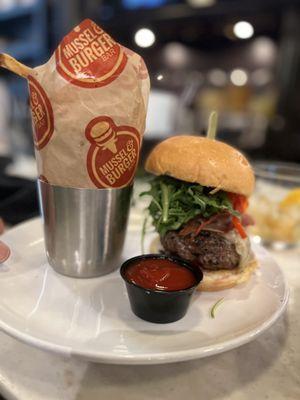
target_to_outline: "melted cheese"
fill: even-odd
[[[233,243],[234,243],[236,250],[240,257],[239,268],[242,269],[254,258],[253,253],[251,249],[250,242],[249,238],[242,239],[238,233],[234,230],[231,230],[231,231],[225,234],[226,239]]]

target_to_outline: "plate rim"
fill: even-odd
[[[119,355],[115,354],[89,350],[81,351],[68,346],[53,343],[47,340],[41,339],[12,327],[7,324],[0,319],[0,330],[12,337],[24,343],[43,350],[64,356],[71,356],[90,361],[109,364],[137,365],[164,364],[199,359],[228,351],[248,343],[256,338],[272,326],[280,317],[286,309],[288,303],[290,291],[285,275],[280,267],[267,250],[259,246],[274,262],[280,271],[284,287],[284,295],[277,310],[266,320],[259,326],[235,338],[226,340],[221,343],[209,345],[191,349],[165,352],[153,353],[149,355],[143,354],[133,354]],[[8,236],[21,228],[35,223],[41,219],[37,217],[17,225],[2,235],[1,239],[4,239]]]

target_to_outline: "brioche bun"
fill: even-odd
[[[197,290],[204,291],[217,291],[227,289],[246,282],[249,280],[254,270],[257,268],[258,264],[256,259],[252,259],[249,263],[240,268],[232,270],[222,270],[214,271],[202,270],[203,274],[203,279],[199,285],[198,284]]]
[[[211,271],[202,269],[203,275],[203,279],[199,285],[198,284],[197,290],[202,291],[218,291],[231,288],[237,285],[247,282],[250,278],[254,271],[258,267],[258,263],[254,256],[247,264],[233,270],[221,270]],[[150,253],[158,253],[162,248],[159,237],[153,239],[150,245]]]
[[[245,157],[236,149],[222,142],[203,137],[187,135],[171,137],[159,143],[151,152],[146,161],[145,167],[146,171],[156,175],[167,175],[180,180],[193,183],[198,183],[204,186],[216,188],[246,196],[250,196],[254,189],[255,178],[251,166]]]

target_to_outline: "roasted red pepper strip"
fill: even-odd
[[[232,204],[234,209],[242,214],[243,213],[245,212],[248,207],[248,200],[245,196],[232,193],[228,192],[227,194]]]
[[[248,236],[247,235],[240,221],[236,216],[232,216],[232,221],[235,228],[238,232],[242,239],[244,239]]]

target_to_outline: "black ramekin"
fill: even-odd
[[[144,320],[156,323],[167,323],[174,322],[182,318],[186,313],[193,293],[203,277],[201,270],[193,267],[191,264],[176,258],[157,254],[148,254],[131,258],[124,262],[120,270],[121,275],[126,284],[127,290],[132,311],[135,315]],[[127,280],[126,275],[125,277],[126,270],[132,263],[144,259],[166,259],[176,263],[192,271],[196,279],[196,284],[188,288],[179,290],[169,291],[146,289]]]

